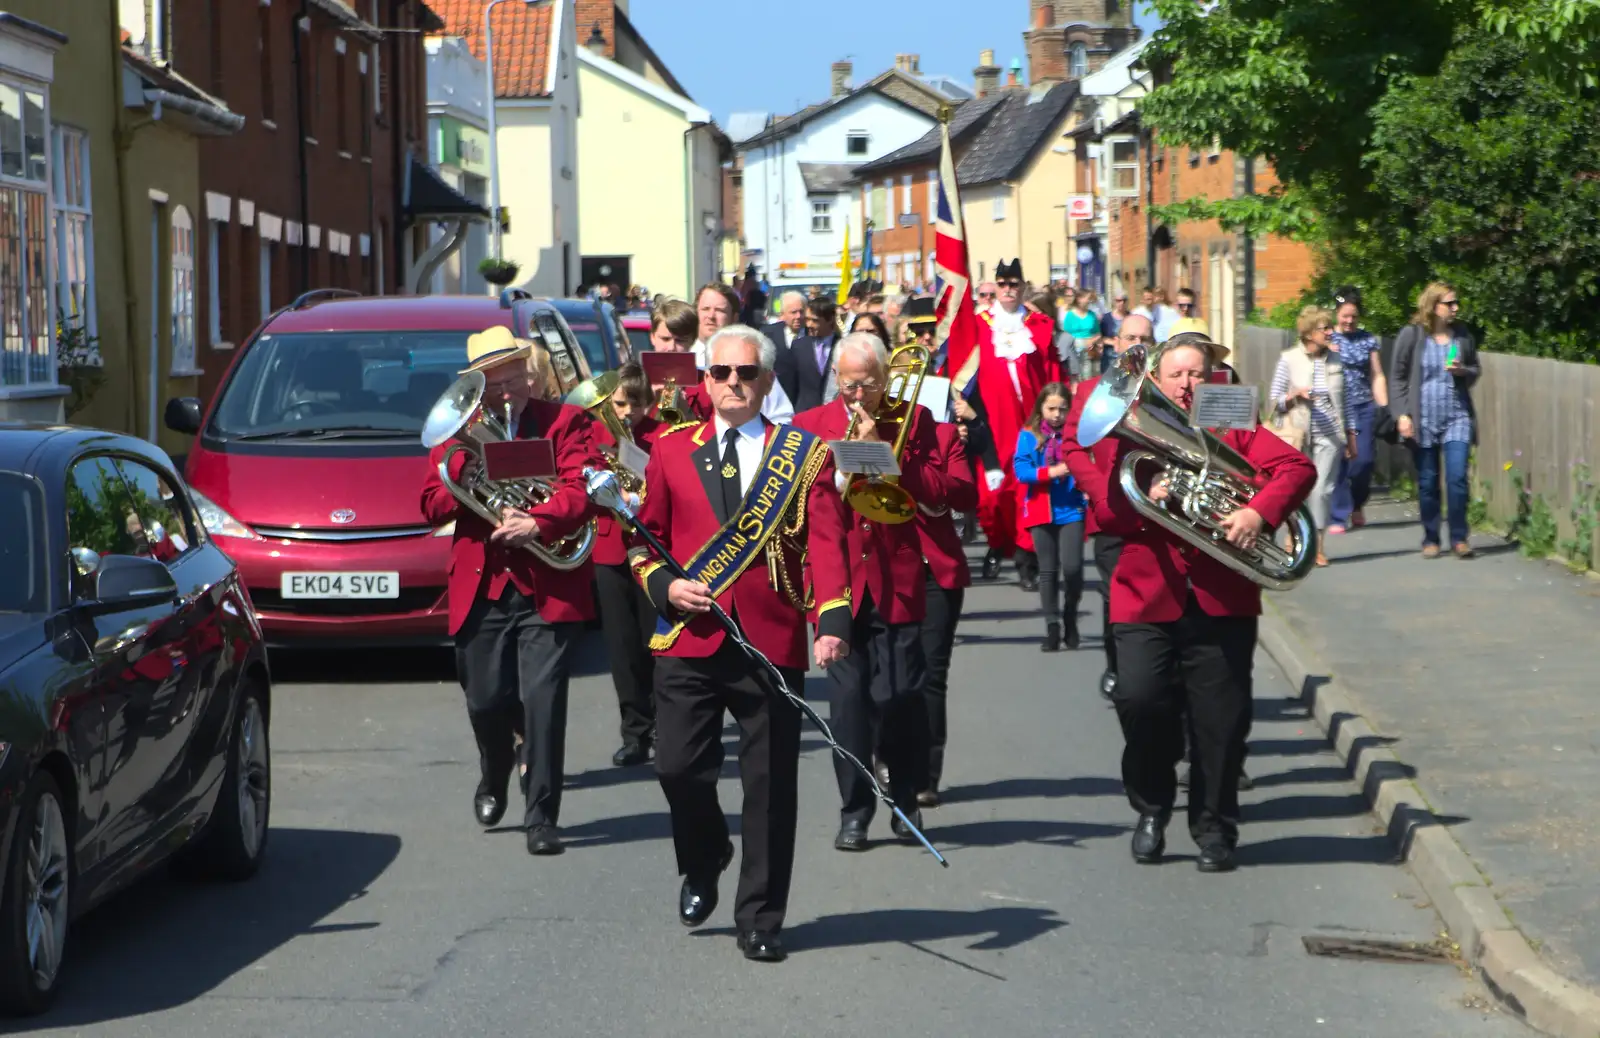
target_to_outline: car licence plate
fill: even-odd
[[[399,574],[395,572],[286,572],[281,575],[281,594],[284,599],[393,599],[399,596]]]

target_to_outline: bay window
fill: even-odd
[[[49,219],[49,176],[47,96],[43,87],[0,77],[0,390],[55,386],[53,317],[50,310]]]

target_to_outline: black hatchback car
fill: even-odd
[[[233,562],[212,543],[167,455],[142,440],[88,429],[0,424],[0,1012],[25,1015],[46,1009],[57,988],[71,920],[169,858],[196,873],[241,880],[256,872],[266,846],[271,789],[268,732],[270,681],[260,627]]]

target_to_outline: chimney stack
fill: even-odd
[[[920,75],[920,56],[916,54],[896,54],[895,67],[898,71],[914,76]]]
[[[595,54],[615,60],[616,17],[619,6],[615,0],[576,0],[574,14],[577,31],[583,39],[583,44]],[[626,14],[626,3],[620,6]],[[587,31],[583,26],[591,26]]]
[[[853,70],[853,64],[849,61],[836,61],[831,65],[832,97],[841,97],[850,93]]]
[[[982,98],[994,92],[999,88],[1000,78],[1000,70],[994,63],[994,52],[991,48],[980,51],[979,65],[973,70],[976,97]]]

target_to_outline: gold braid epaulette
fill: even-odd
[[[670,435],[687,429],[694,428],[704,423],[700,420],[696,419],[674,425],[659,434],[658,438]]]
[[[800,473],[798,491],[785,516],[780,518],[778,531],[768,546],[769,576],[773,577],[772,583],[798,611],[808,612],[814,604],[814,596],[803,585],[796,590],[782,557],[786,549],[794,551],[799,558],[802,574],[807,553],[805,545],[797,539],[806,522],[809,491],[832,454],[826,444],[820,441],[815,444]]]

